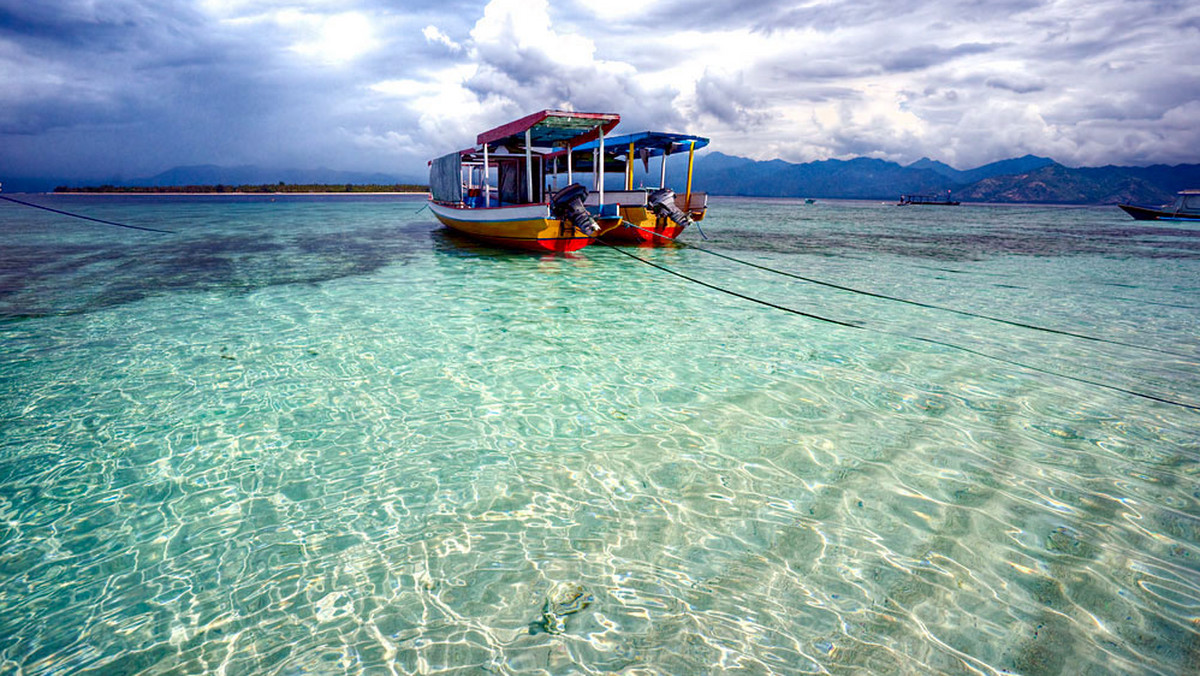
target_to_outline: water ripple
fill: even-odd
[[[587,673],[926,674],[1187,673],[1200,659],[1200,493],[1195,415],[888,336],[798,321],[707,294],[601,253],[539,258],[459,245],[412,212],[388,226],[378,210],[339,206],[306,215],[299,235],[234,231],[209,253],[229,261],[216,278],[166,289],[134,282],[147,268],[88,261],[95,279],[124,268],[116,300],[80,305],[52,287],[46,305],[90,310],[0,325],[0,673]],[[855,283],[940,288],[928,269],[899,265],[911,248],[944,248],[967,289],[993,288],[996,279],[1029,278],[1023,288],[998,292],[996,304],[1092,320],[1119,314],[1097,300],[1115,280],[1154,280],[1122,291],[1164,301],[1135,309],[1128,327],[1173,344],[1195,344],[1197,318],[1173,300],[1193,273],[1176,241],[1153,256],[1154,241],[1138,235],[1125,258],[1091,258],[1120,248],[1119,225],[1089,245],[1038,210],[1020,211],[991,239],[970,231],[982,224],[937,221],[926,239],[858,241],[871,213],[805,245],[820,257],[751,235],[743,215],[714,205],[710,235],[818,271],[861,276]],[[814,294],[733,273],[682,248],[645,254],[785,301],[928,332],[946,332],[1027,358],[1195,392],[1194,364],[1152,364],[1122,348],[1098,350]],[[1013,238],[1032,229],[1055,245],[1036,258],[1077,296],[1040,290]],[[256,211],[209,213],[193,205],[179,218],[231,223]],[[795,219],[763,222],[788,242],[799,240]],[[344,247],[316,221],[345,223],[352,240]],[[307,276],[306,260],[353,273]],[[62,271],[27,278],[23,299]],[[1149,258],[1178,260],[1152,276],[1140,265]],[[235,294],[225,287],[241,275],[251,280]],[[1092,215],[1070,212],[1081,228]]]

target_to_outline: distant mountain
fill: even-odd
[[[931,170],[946,178],[956,184],[967,185],[988,178],[1032,171],[1055,163],[1052,159],[1031,155],[1027,155],[1023,157],[998,161],[969,170],[958,170],[944,163],[927,158],[923,158],[905,167],[914,170]]]
[[[1057,164],[1051,159],[1028,154],[1022,157],[998,161],[973,169],[961,172],[962,183],[967,184],[998,176],[1009,175],[1033,171],[1040,168]]]
[[[906,166],[906,168],[913,169],[926,169],[931,170],[947,178],[958,182],[963,172],[939,161],[932,160],[927,157],[922,157],[921,159]]]
[[[1047,158],[1030,155],[996,162],[965,171],[925,157],[906,166],[878,159],[827,160],[796,164],[780,160],[758,161],[712,152],[695,158],[693,188],[715,194],[772,197],[809,197],[894,200],[905,194],[944,194],[949,190],[954,198],[967,201],[1102,204],[1125,202],[1160,204],[1170,201],[1178,190],[1200,186],[1200,164],[1170,166],[1069,168]],[[683,186],[687,161],[672,160],[667,169],[671,186]],[[648,181],[657,183],[657,176],[652,165]]]
[[[1116,166],[1068,168],[1047,158],[1030,155],[996,162],[963,171],[925,157],[906,166],[878,159],[825,160],[797,164],[781,160],[759,161],[710,151],[695,157],[693,187],[713,194],[770,197],[800,197],[895,200],[906,194],[949,194],[963,201],[1104,204],[1123,202],[1161,204],[1171,201],[1178,190],[1200,187],[1200,164],[1156,165],[1145,167]],[[142,179],[90,181],[2,177],[4,193],[52,191],[57,185],[96,186],[105,183],[122,186],[253,185],[284,183],[367,184],[424,183],[427,177],[341,171],[328,169],[286,169],[251,166],[224,167],[211,165],[177,167]],[[668,185],[683,189],[687,167],[686,154],[675,154],[668,160]],[[651,160],[648,173],[639,161],[635,170],[635,184],[657,185],[659,174],[657,160]],[[618,178],[610,173],[607,184],[610,190],[618,187]]]
[[[696,188],[718,194],[769,197],[814,197],[864,199],[888,198],[895,199],[901,194],[939,190],[943,192],[948,179],[932,169],[910,169],[895,163],[876,159],[826,160],[800,164],[789,163],[781,160],[754,161],[713,152],[696,158],[693,182]],[[673,159],[675,164],[668,163],[669,184],[676,186],[683,185],[687,162]],[[650,181],[658,182],[652,166]]]
[[[1132,167],[1068,168],[1056,163],[1030,172],[984,179],[955,193],[962,200],[1004,202],[1112,204],[1119,203],[1162,204],[1171,201],[1179,190],[1192,186],[1200,186],[1200,165],[1180,165],[1173,167]]]

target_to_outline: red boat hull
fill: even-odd
[[[685,228],[664,217],[658,217],[650,210],[644,207],[622,206],[620,210],[622,219],[621,225],[604,233],[601,238],[605,243],[632,245],[657,245],[667,243],[680,235]],[[705,209],[690,211],[693,221],[704,220]]]

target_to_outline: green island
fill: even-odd
[[[428,186],[413,184],[292,184],[281,182],[275,184],[243,185],[228,185],[222,184],[208,185],[160,186],[120,186],[108,185],[81,187],[58,186],[54,189],[54,193],[124,193],[155,194],[182,193],[186,194],[239,193],[273,194],[278,193],[423,193],[428,192]]]

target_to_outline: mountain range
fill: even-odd
[[[1048,158],[1030,155],[999,161],[968,170],[959,170],[926,157],[907,165],[876,159],[827,160],[798,164],[778,160],[758,161],[712,152],[696,158],[693,185],[712,194],[772,197],[797,197],[894,200],[905,194],[951,195],[953,199],[964,201],[1074,204],[1112,204],[1125,202],[1159,204],[1171,201],[1178,190],[1200,186],[1200,164],[1160,165],[1145,167],[1114,166],[1069,168]],[[669,185],[678,186],[685,180],[686,162],[668,160]]]
[[[792,163],[781,160],[760,161],[711,151],[695,158],[693,187],[716,195],[896,200],[903,194],[947,195],[959,201],[1075,204],[1105,204],[1124,203],[1161,204],[1171,201],[1178,190],[1200,187],[1200,164],[1158,165],[1143,167],[1106,166],[1070,168],[1049,158],[1027,155],[962,171],[926,157],[907,165],[878,159],[862,158]],[[290,169],[238,166],[195,165],[177,167],[146,178],[84,182],[4,178],[4,192],[35,192],[52,190],[59,185],[81,186],[107,184],[123,186],[258,185],[282,182],[296,184],[423,184],[426,179],[394,174],[353,172],[325,169]],[[668,185],[681,188],[686,182],[686,160],[677,154],[668,160]],[[637,183],[658,184],[658,163],[652,160],[648,175],[638,162],[634,176]],[[607,183],[609,189],[617,187],[619,178],[610,174]]]

